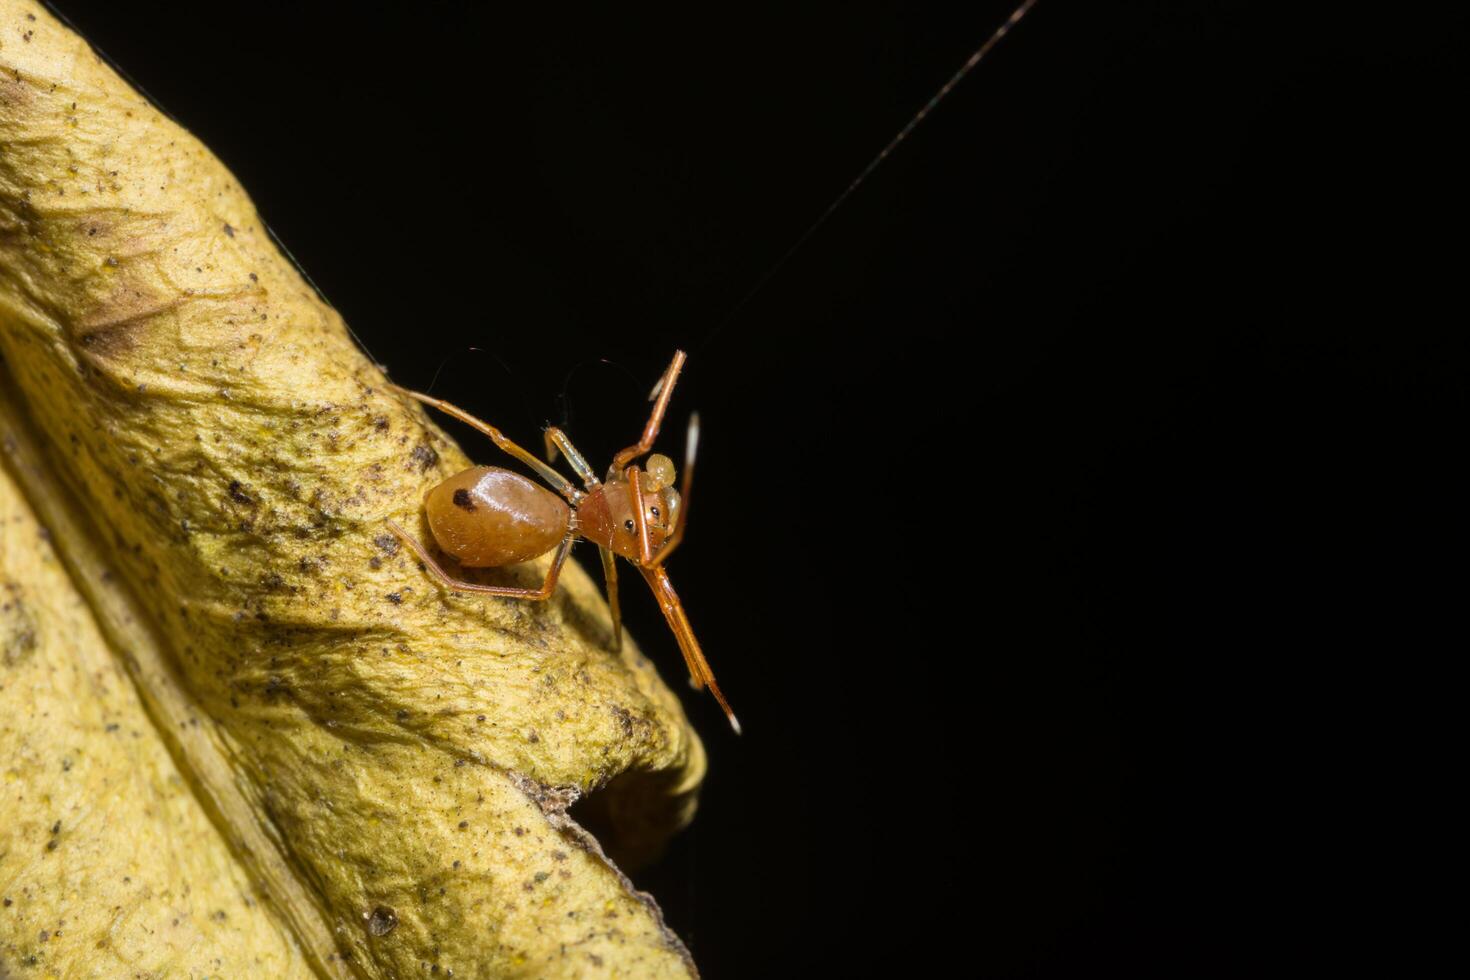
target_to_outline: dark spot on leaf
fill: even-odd
[[[426,472],[438,462],[439,458],[438,453],[429,446],[421,444],[415,447],[411,454],[411,458],[421,472]]]
[[[30,658],[38,646],[37,626],[27,607],[18,597],[0,607],[0,663],[7,667],[16,665]]]
[[[377,906],[366,918],[366,929],[372,936],[383,936],[388,934],[397,926],[398,922],[395,911],[391,908],[383,906]]]

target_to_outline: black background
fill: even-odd
[[[838,192],[1010,10],[1008,5],[826,4],[521,9],[454,4],[66,3],[76,25],[235,170],[281,238],[397,381],[462,403],[529,445],[554,420],[597,462],[637,434],[648,389],[677,345],[691,353],[665,449],[677,457],[685,413],[698,406],[705,425],[690,541],[670,569],[747,735],[731,737],[708,696],[685,698],[712,756],[699,819],[643,876],[707,975],[1235,976],[1313,970],[1328,956],[1403,965],[1438,926],[1413,877],[1442,861],[1429,833],[1464,765],[1441,771],[1458,649],[1434,624],[1465,590],[1454,537],[1463,531],[1465,201],[1463,16],[1411,7],[1174,2],[1081,5],[1047,0],[752,300],[739,302]],[[631,628],[681,691],[683,667],[651,601],[628,587]]]

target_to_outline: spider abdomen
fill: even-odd
[[[431,532],[440,549],[467,567],[495,567],[527,561],[553,549],[566,533],[572,516],[568,505],[560,496],[511,471],[489,466],[475,466],[458,473],[433,488],[426,497],[425,510]]]

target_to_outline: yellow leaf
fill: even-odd
[[[417,407],[392,394],[329,309],[278,252],[237,181],[202,145],[161,115],[35,3],[0,0],[0,431],[6,467],[0,482],[0,701],[0,898],[0,971],[32,964],[68,977],[138,972],[239,976],[409,976],[431,964],[464,976],[691,975],[694,965],[656,911],[566,812],[579,797],[605,827],[609,851],[640,860],[691,818],[705,755],[674,697],[631,643],[612,653],[608,612],[591,580],[570,565],[551,603],[446,594],[385,529],[390,518],[421,534],[423,492],[470,461]],[[542,562],[489,575],[494,581],[540,581]]]

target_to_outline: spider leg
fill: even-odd
[[[617,473],[634,459],[650,451],[657,436],[679,374],[686,359],[686,353],[678,349],[654,391],[655,404],[638,442],[620,451],[614,458],[610,472]]]
[[[682,541],[687,524],[694,468],[699,438],[699,417],[697,412],[691,415],[686,438],[686,449],[678,512],[674,530],[665,540],[659,552],[653,560],[653,565],[660,565],[669,557]]]
[[[613,651],[620,651],[622,646],[622,628],[618,588],[618,579],[615,554],[607,548],[599,548],[605,577],[607,598],[610,609],[613,632]]]
[[[726,715],[732,728],[737,734],[741,733],[741,727],[734,713],[717,684],[710,667],[702,652],[681,603],[670,582],[666,571],[661,567],[640,567],[640,571],[654,593],[669,625],[676,637],[690,673],[691,681],[697,689],[707,685]]]
[[[574,504],[580,503],[584,494],[547,463],[503,435],[499,430],[446,401],[390,383],[386,385],[392,390],[431,406],[471,426],[485,435],[502,450],[520,460],[535,471],[555,489]]]
[[[409,546],[425,567],[447,588],[455,592],[465,592],[514,598],[531,601],[544,601],[553,594],[562,567],[567,557],[575,537],[570,528],[558,546],[543,584],[538,588],[525,588],[484,585],[464,582],[451,577],[420,543],[391,519],[387,524],[396,536]]]
[[[652,555],[647,516],[644,506],[641,484],[641,470],[636,466],[631,466],[627,471],[628,477],[627,481],[633,510],[633,518],[639,545],[638,564],[646,566],[652,564]]]
[[[558,449],[566,456],[569,463],[589,491],[600,484],[594,470],[561,429],[553,426],[547,428],[544,433],[548,460],[554,461],[556,452]]]

